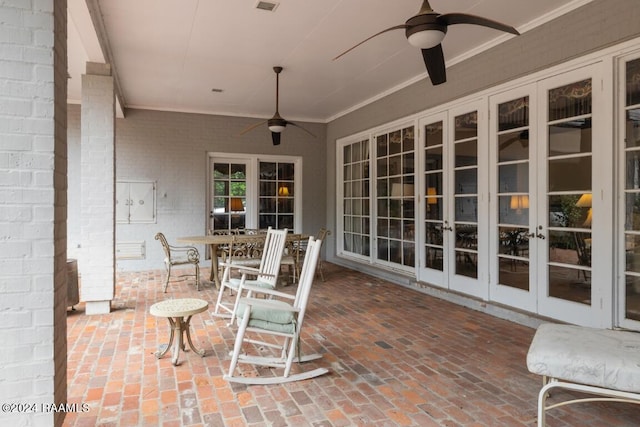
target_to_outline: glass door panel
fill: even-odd
[[[548,90],[548,153],[547,160],[548,170],[547,205],[549,218],[553,218],[553,222],[548,225],[548,296],[587,305],[591,305],[591,276],[592,166],[592,79],[587,79]]]
[[[424,255],[424,266],[428,269],[443,272],[445,267],[445,253],[443,233],[448,227],[448,221],[445,221],[443,209],[444,171],[443,151],[444,143],[444,122],[441,120],[421,126],[424,136],[424,188],[423,197],[424,205],[424,228],[425,232]]]
[[[497,158],[498,178],[497,183],[498,205],[497,250],[498,264],[498,284],[526,291],[530,290],[530,277],[529,249],[530,229],[529,142],[530,131],[529,127],[530,97],[526,96],[498,104],[497,129]]]
[[[246,224],[247,170],[247,164],[238,162],[214,161],[212,164],[212,183],[211,187],[212,191],[210,215],[210,223],[209,232],[216,232],[226,230],[232,230],[240,228],[245,228]]]
[[[477,141],[478,135],[478,114],[475,110],[455,117],[454,134],[454,213],[455,253],[455,274],[473,278],[478,278],[478,145]]]
[[[415,167],[414,163],[415,153],[414,127],[412,126],[376,136],[376,183],[375,181],[377,210],[376,231],[376,258],[384,264],[389,263],[411,268],[415,267]]]
[[[611,204],[611,173],[612,165],[610,137],[604,131],[604,102],[599,74],[599,63],[540,82],[538,95],[540,102],[539,126],[541,141],[537,154],[538,160],[545,170],[538,178],[538,223],[535,231],[538,248],[538,313],[566,322],[599,327],[611,325],[611,318],[604,313],[611,311],[612,297],[611,273],[611,253],[605,249],[612,244],[611,232],[606,229],[611,225],[604,212]]]
[[[346,145],[342,148],[343,178],[343,240],[342,244],[344,251],[358,256],[369,257],[370,253],[370,189],[369,166],[370,162],[369,149],[370,140],[366,139]]]
[[[624,282],[621,295],[623,317],[622,321],[624,326],[638,328],[638,324],[633,325],[628,323],[640,322],[640,59],[634,59],[627,62],[624,67],[624,117],[624,165],[625,169],[624,180],[624,206],[622,210],[624,214],[624,247],[621,252],[621,257],[624,261]]]
[[[535,126],[536,110],[535,85],[527,85],[490,98],[491,111],[490,134],[490,167],[492,171],[490,189],[497,196],[492,199],[490,209],[491,250],[490,275],[490,299],[505,304],[529,311],[536,312],[536,248],[535,229],[536,213],[535,209],[536,195],[536,130]]]

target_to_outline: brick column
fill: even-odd
[[[86,303],[86,314],[100,314],[109,313],[115,290],[115,96],[114,81],[108,64],[87,63],[86,73],[82,79],[81,130],[81,254],[78,266],[81,278],[81,297]]]
[[[67,0],[42,0],[35,2],[0,2],[0,33],[2,37],[0,52],[0,309],[2,349],[0,353],[0,403],[59,404],[66,401],[66,286],[67,90]],[[64,413],[23,411],[0,411],[0,426],[61,426]]]

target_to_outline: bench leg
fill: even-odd
[[[546,423],[546,412],[547,410],[575,403],[581,403],[601,401],[618,402],[640,404],[640,393],[626,392],[617,390],[560,381],[554,378],[545,377],[546,383],[539,392],[538,401],[538,427],[545,427]],[[546,402],[552,388],[560,388],[595,395],[598,397],[586,398],[577,398],[549,405]]]

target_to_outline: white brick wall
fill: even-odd
[[[87,74],[82,76],[81,163],[80,183],[81,193],[81,247],[79,265],[82,273],[82,299],[87,302],[86,309],[87,314],[105,313],[109,311],[109,305],[115,293],[115,149],[115,100],[114,83],[109,66],[104,64],[87,63]]]
[[[58,403],[66,400],[66,124],[66,0],[40,0],[35,2],[21,1],[3,2],[0,9],[0,243],[0,339],[4,346],[0,354],[0,403]],[[61,426],[64,414],[0,412],[0,425]]]

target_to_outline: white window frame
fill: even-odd
[[[205,223],[209,226],[210,222],[209,213],[210,215],[212,184],[212,169],[211,167],[213,162],[238,162],[247,163],[247,169],[246,180],[247,184],[246,199],[246,228],[258,228],[259,220],[259,162],[269,162],[290,163],[294,164],[294,182],[295,186],[294,199],[294,228],[291,232],[301,232],[303,220],[302,203],[302,195],[304,194],[303,179],[303,160],[301,156],[248,154],[229,153],[217,152],[207,152],[206,195]]]

